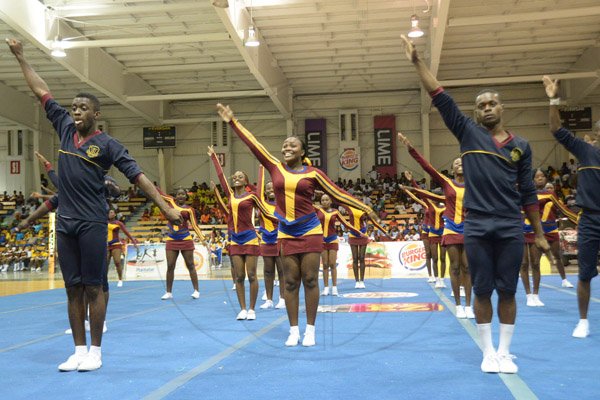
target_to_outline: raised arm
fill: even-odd
[[[132,236],[126,227],[125,224],[120,221],[117,221],[117,223],[122,231],[137,248],[138,240]]]
[[[414,66],[425,89],[430,93],[441,87],[441,85],[437,79],[433,75],[422,59],[420,58],[416,49],[412,42],[404,35],[401,35],[401,40],[402,40],[406,55],[408,59]]]
[[[24,56],[22,43],[16,39],[13,38],[9,39],[5,39],[11,51],[19,63],[25,79],[28,85],[36,97],[41,101],[44,95],[48,94],[50,91],[46,83],[35,71],[26,60]]]
[[[265,189],[264,187],[265,173],[264,168],[261,164],[258,169],[257,190],[257,194],[258,198],[262,201],[264,200]]]
[[[563,204],[553,192],[551,195],[552,201],[556,208],[567,218],[573,223],[576,224],[578,223],[578,219],[576,214],[571,211],[564,203]]]
[[[168,205],[152,182],[142,173],[138,177],[136,183],[139,187],[159,208],[167,220],[174,224],[178,225],[182,222],[180,211],[173,208]]]
[[[268,209],[265,207],[264,200],[255,195],[251,195],[254,203],[259,212],[266,218],[276,222],[280,221],[274,215],[270,213]]]
[[[53,196],[52,198],[44,202],[25,219],[20,222],[17,227],[18,230],[22,230],[27,228],[31,223],[36,221],[44,216],[54,209],[55,209],[58,203],[58,196]]]
[[[364,237],[368,237],[367,235],[357,230],[350,224],[347,221],[341,214],[339,211],[335,210],[333,213],[340,223],[349,230],[353,232],[355,235]]]
[[[437,183],[443,186],[447,183],[447,178],[440,173],[414,148],[409,140],[400,132],[398,132],[398,137],[400,142],[407,148],[409,153],[421,166]]]
[[[315,169],[316,174],[315,176],[317,181],[323,190],[339,203],[343,205],[349,206],[367,213],[372,220],[376,221],[380,220],[377,216],[370,207],[355,198],[345,191],[341,189],[328,177],[320,170]]]
[[[230,124],[233,130],[248,147],[262,165],[263,165],[269,170],[280,163],[278,159],[269,153],[263,145],[256,139],[254,135],[243,126],[240,122],[235,119],[234,114],[230,107],[219,103],[216,105],[218,113],[222,120]]]
[[[229,211],[219,191],[213,181],[211,181],[211,187],[216,197],[217,203],[220,207],[224,213],[224,214],[228,216],[229,215]]]
[[[545,75],[543,78],[543,82],[545,89],[545,91],[550,101],[549,114],[549,124],[551,133],[554,133],[563,126],[561,125],[559,109],[558,107],[560,103],[560,98],[558,97],[559,83],[559,79],[552,80],[549,76]]]
[[[414,194],[413,195],[412,191],[407,189],[406,187],[402,186],[402,188],[407,195],[414,201],[418,203],[423,207],[426,209],[429,207],[426,202],[425,202],[418,197]]]
[[[208,146],[208,150],[207,153],[210,158],[217,173],[218,178],[220,182],[221,186],[229,198],[234,194],[228,183],[226,178],[225,178],[223,170],[216,155],[212,146]]]

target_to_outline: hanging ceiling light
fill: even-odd
[[[250,47],[256,47],[260,45],[260,41],[258,40],[254,26],[250,25],[248,29],[248,35],[244,43],[245,46]]]
[[[411,15],[411,28],[409,32],[408,33],[408,37],[413,38],[417,38],[421,37],[425,34],[424,33],[419,26],[419,20],[416,14]]]
[[[62,41],[59,36],[57,36],[52,43],[51,48],[51,55],[54,57],[61,58],[66,57],[66,54],[64,50],[64,46]]]

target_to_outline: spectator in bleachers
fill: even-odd
[[[408,233],[404,235],[404,240],[407,241],[416,241],[420,240],[420,236],[418,232],[416,230],[414,226],[411,226]]]

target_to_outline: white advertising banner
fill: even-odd
[[[139,244],[137,249],[132,245],[128,245],[125,258],[127,280],[166,280],[167,265],[165,247],[165,243],[153,243],[151,244]],[[195,268],[200,279],[209,275],[209,261],[207,248],[200,244],[195,244],[194,259]],[[182,255],[178,255],[175,270],[175,279],[189,279],[189,274]]]
[[[372,278],[425,278],[428,276],[425,262],[426,257],[424,247],[422,241],[408,241],[404,242],[372,242],[368,244],[365,258],[366,270],[365,275],[367,279]],[[340,243],[337,259],[338,263],[337,272],[339,278],[354,278],[352,270],[352,256],[350,245],[346,243]]]

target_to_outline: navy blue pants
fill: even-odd
[[[578,224],[578,255],[579,279],[583,281],[588,281],[598,275],[597,265],[598,261],[598,253],[600,249],[600,213],[591,213],[584,211],[580,216]]]
[[[484,295],[491,294],[494,289],[515,294],[517,286],[524,248],[524,238],[521,219],[515,218],[509,218],[478,213],[470,211],[466,216],[464,231],[464,244],[473,287],[473,292],[477,295]]]
[[[57,233],[57,246],[59,262],[65,284],[67,288],[79,284],[91,286],[107,285],[107,249],[106,245],[107,231],[107,224],[67,218],[59,216],[56,229]]]

